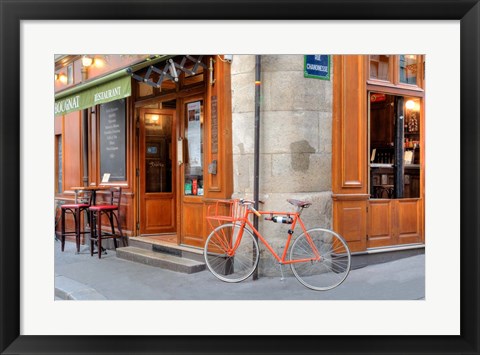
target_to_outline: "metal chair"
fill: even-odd
[[[123,246],[128,246],[122,230],[120,220],[120,209],[122,189],[121,187],[112,187],[110,190],[110,197],[108,203],[95,205],[89,207],[89,211],[91,223],[91,231],[90,246],[91,256],[93,256],[94,247],[94,243],[97,242],[98,252],[98,257],[101,258],[102,249],[102,240],[107,239],[114,239],[115,250],[118,247],[117,242],[117,237],[122,239]],[[108,218],[110,224],[111,232],[102,231],[102,224],[101,222],[102,214]],[[116,225],[117,232],[116,233],[115,226]]]
[[[92,195],[91,191],[84,190],[75,193],[75,203],[71,204],[65,204],[61,205],[61,251],[64,252],[65,242],[65,237],[68,235],[75,235],[76,243],[77,255],[80,251],[80,238],[81,234],[85,234],[89,232],[81,228],[81,212],[85,211],[86,218],[89,219],[89,216],[87,212],[92,203]],[[66,213],[70,213],[73,215],[75,228],[74,231],[66,231]]]

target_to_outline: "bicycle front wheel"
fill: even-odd
[[[228,282],[239,282],[244,280],[250,276],[254,271],[257,265],[259,257],[259,251],[258,244],[253,235],[248,229],[244,228],[242,234],[240,235],[241,228],[239,224],[224,224],[214,229],[207,239],[204,249],[204,255],[207,266],[214,276],[223,281]],[[238,238],[241,238],[239,245],[234,251],[233,248]]]
[[[349,273],[351,264],[351,254],[347,244],[341,236],[330,230],[320,228],[316,228],[307,231],[299,236],[293,244],[290,253],[290,260],[305,260],[303,261],[291,264],[291,268],[298,281],[308,288],[321,291],[333,289],[341,284],[347,277]]]

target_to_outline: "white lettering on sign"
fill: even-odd
[[[121,92],[121,88],[119,85],[118,87],[94,94],[94,102],[100,101],[101,100],[108,99],[113,97],[120,96]]]
[[[328,67],[326,66],[319,65],[317,64],[313,64],[307,63],[307,69],[311,70],[320,71],[328,71]]]
[[[55,115],[60,114],[73,109],[73,110],[79,108],[79,97],[77,94],[77,96],[69,98],[66,99],[55,103]]]

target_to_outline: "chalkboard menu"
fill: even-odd
[[[109,181],[126,181],[126,175],[126,109],[125,99],[122,99],[105,103],[100,105],[100,179],[105,173],[109,173],[110,177]]]

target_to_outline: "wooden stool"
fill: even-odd
[[[120,208],[122,187],[112,187],[110,190],[110,199],[109,203],[90,206],[89,209],[91,224],[91,231],[90,246],[91,256],[93,256],[94,241],[97,241],[98,253],[98,257],[101,258],[102,246],[102,239],[114,239],[115,250],[117,247],[117,238],[121,238],[124,246],[128,246],[122,232],[120,221]],[[101,224],[101,220],[102,214],[108,218],[111,228],[111,233],[102,231]],[[115,232],[115,223],[117,227],[118,233]]]
[[[65,204],[61,206],[61,250],[63,253],[65,244],[65,239],[66,235],[75,235],[76,241],[77,255],[80,251],[80,235],[83,234],[89,233],[81,228],[80,217],[82,211],[88,212],[87,211],[91,205],[92,201],[92,193],[89,191],[80,191],[81,197],[77,192],[75,195],[75,203],[71,204]],[[74,220],[75,230],[73,231],[66,232],[66,228],[65,224],[66,220],[66,213],[72,213]],[[86,217],[89,217],[86,212]]]

